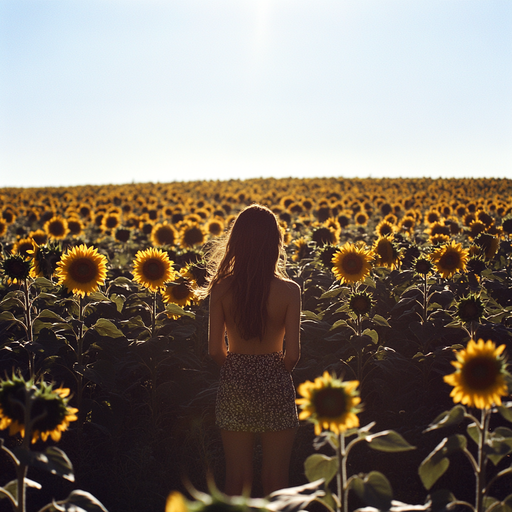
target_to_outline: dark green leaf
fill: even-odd
[[[367,436],[365,439],[370,445],[371,449],[387,452],[401,452],[415,449],[415,447],[411,445],[399,434],[392,430],[388,431],[384,431]]]
[[[464,419],[465,409],[463,405],[457,405],[450,410],[444,412],[435,418],[435,419],[428,427],[425,431],[426,432],[437,429],[460,424]]]
[[[467,444],[467,440],[463,435],[457,434],[443,439],[435,449],[424,459],[419,468],[418,472],[424,486],[428,491],[445,472],[449,466],[449,461],[447,457],[452,453],[463,450]]]
[[[124,336],[123,332],[119,330],[113,322],[105,318],[100,318],[92,327],[99,335],[112,338],[119,338]]]
[[[58,506],[53,510],[62,510],[68,512],[108,512],[102,503],[90,493],[80,490],[73,490],[65,500],[56,502]]]
[[[477,447],[480,443],[481,438],[481,434],[480,430],[477,425],[473,422],[474,423],[469,424],[467,428],[467,432],[471,438],[477,445]]]
[[[166,306],[166,313],[169,315],[183,316],[187,316],[194,319],[196,315],[192,312],[184,310],[183,308],[176,304],[172,303]]]
[[[512,430],[505,427],[497,427],[494,432],[489,434],[484,450],[490,460],[496,465],[502,460],[502,458],[512,453]]]
[[[380,510],[389,510],[392,499],[392,489],[390,484],[386,477],[381,472],[373,471],[363,477],[356,477],[351,481],[350,486],[363,501],[368,505],[376,508]]]
[[[498,410],[502,417],[507,420],[511,422],[512,422],[512,402],[508,402],[506,403],[502,403],[502,405],[498,406]]]
[[[376,324],[380,326],[390,327],[390,325],[386,319],[380,315],[377,314],[372,317],[372,321]]]
[[[332,325],[330,329],[331,331],[336,329],[340,327],[344,327],[348,326],[346,320],[341,319],[339,320],[338,320]]]
[[[331,457],[321,454],[313,454],[307,458],[304,464],[305,474],[309,481],[309,482],[313,482],[319,479],[324,479],[326,486],[338,472],[338,462],[337,457]]]
[[[372,329],[365,329],[363,332],[363,336],[365,336],[365,335],[370,337],[374,344],[377,344],[378,342],[379,337],[378,332]]]
[[[20,447],[18,447],[12,450],[21,463],[41,469],[62,477],[70,481],[74,481],[73,467],[71,462],[65,453],[57,447],[49,446],[42,452],[36,452],[28,451]]]

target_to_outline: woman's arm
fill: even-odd
[[[286,312],[285,325],[285,349],[284,362],[286,369],[290,372],[292,372],[300,357],[300,327],[301,305],[301,291],[299,286],[295,282],[290,282],[290,298]]]
[[[225,341],[225,320],[223,307],[219,295],[218,284],[212,288],[210,295],[209,312],[208,345],[208,353],[216,363],[222,366],[227,354],[227,349]]]

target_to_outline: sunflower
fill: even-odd
[[[217,236],[221,235],[224,229],[224,223],[222,219],[220,218],[213,218],[207,223],[206,228],[209,234],[213,236]]]
[[[469,296],[461,299],[457,304],[457,315],[462,322],[473,322],[471,321],[479,322],[484,312],[484,305],[480,297],[471,293]]]
[[[51,240],[48,244],[38,245],[34,239],[32,241],[32,250],[27,251],[32,258],[33,264],[29,275],[34,278],[43,277],[50,279],[53,275],[57,267],[57,264],[62,256],[62,251],[59,244]]]
[[[29,276],[32,263],[30,259],[20,254],[11,254],[3,259],[0,263],[0,268],[9,284],[14,284],[24,282]]]
[[[469,235],[472,239],[473,238],[477,237],[480,233],[482,233],[486,230],[486,226],[483,222],[478,220],[473,220],[469,226],[469,230],[468,237]]]
[[[332,257],[333,270],[335,277],[342,283],[354,283],[360,281],[370,273],[373,255],[372,251],[360,246],[348,242]]]
[[[356,390],[360,381],[343,381],[325,371],[323,376],[316,378],[314,382],[306,381],[298,386],[298,392],[302,397],[295,400],[302,410],[298,419],[307,419],[315,425],[315,435],[320,435],[323,428],[338,434],[352,428],[359,427],[359,420],[358,416],[360,399]]]
[[[107,259],[94,248],[82,244],[69,250],[65,253],[57,264],[56,275],[58,279],[58,284],[65,286],[71,292],[83,297],[97,290],[99,286],[104,284],[107,272],[106,267],[107,263]]]
[[[407,233],[411,232],[415,226],[416,222],[413,216],[405,215],[400,221],[398,225],[399,231]]]
[[[433,265],[431,261],[427,257],[423,256],[419,256],[414,260],[413,265],[414,271],[418,274],[425,276],[433,271]]]
[[[116,212],[112,212],[107,214],[102,217],[100,227],[102,231],[106,232],[117,228],[121,223],[120,215]]]
[[[376,240],[373,247],[373,251],[375,255],[376,264],[381,266],[388,267],[391,269],[397,268],[399,264],[399,258],[400,254],[396,246],[392,241],[392,238],[388,236],[384,236]]]
[[[61,239],[65,238],[69,231],[67,221],[63,217],[57,216],[53,217],[44,224],[44,229],[47,234],[50,238],[57,239]]]
[[[197,262],[190,262],[180,269],[180,275],[184,278],[188,280],[193,288],[198,288],[202,287],[206,284],[207,272],[206,264],[202,260]]]
[[[385,220],[383,220],[375,227],[375,232],[377,236],[381,237],[393,234],[395,230],[395,226],[391,223]]]
[[[131,229],[121,227],[116,229],[115,234],[115,239],[120,242],[125,243],[130,239],[131,233]]]
[[[361,292],[356,292],[349,295],[349,309],[354,313],[359,316],[364,315],[369,313],[374,303],[372,297],[368,292],[363,291]]]
[[[177,233],[174,227],[170,224],[165,221],[162,223],[158,223],[153,226],[151,233],[151,240],[155,246],[161,246],[166,245],[171,246],[175,244],[177,237]]]
[[[327,244],[334,245],[338,242],[338,237],[335,229],[326,225],[325,225],[314,228],[312,234],[312,241],[316,242],[317,246],[321,247]]]
[[[77,217],[72,217],[68,219],[68,227],[69,231],[72,235],[76,237],[82,235],[84,230],[84,226],[81,220]]]
[[[151,248],[145,250],[141,250],[136,253],[134,263],[133,261],[134,268],[133,272],[134,280],[142,286],[155,292],[167,282],[175,280],[176,274],[172,267],[173,263],[169,259],[168,253],[159,249]]]
[[[458,244],[453,241],[450,243],[437,249],[431,253],[430,258],[437,270],[442,276],[444,278],[449,278],[459,271],[463,272],[465,269],[469,253],[467,249],[463,249],[461,244]]]
[[[474,243],[479,247],[480,247],[482,255],[488,260],[492,259],[496,254],[499,248],[499,238],[488,233],[481,233],[474,239]]]
[[[332,269],[332,259],[335,254],[337,250],[336,246],[331,245],[326,243],[318,252],[318,259],[322,264],[325,268]]]
[[[195,295],[190,282],[185,279],[180,279],[179,282],[171,283],[167,284],[162,292],[162,299],[164,303],[173,303],[183,307],[190,305],[195,301]]]
[[[456,369],[455,373],[444,376],[444,381],[453,387],[450,395],[455,403],[459,403],[480,409],[489,408],[494,404],[501,405],[501,397],[509,394],[506,380],[508,376],[505,359],[502,355],[506,345],[497,346],[490,340],[484,342],[482,338],[477,341],[470,340],[466,348],[455,352],[457,361],[451,363]]]
[[[9,428],[9,435],[13,436],[19,432],[24,438],[26,429],[25,406],[28,393],[31,404],[30,409],[30,422],[31,442],[35,443],[40,437],[45,442],[50,436],[54,442],[58,442],[62,434],[69,426],[70,422],[77,420],[78,409],[68,406],[69,389],[60,387],[54,390],[53,384],[41,383],[36,385],[31,381],[25,381],[22,377],[15,376],[0,383],[0,431]]]
[[[29,233],[29,238],[30,238],[35,241],[38,245],[41,245],[46,243],[48,239],[46,232],[40,229],[36,230]]]
[[[12,249],[12,253],[15,254],[19,254],[23,256],[24,257],[29,257],[29,255],[26,251],[32,250],[33,246],[32,239],[30,238],[22,238],[15,243]]]
[[[303,236],[294,240],[292,245],[293,249],[292,261],[297,262],[301,261],[301,260],[309,257],[311,253],[311,249],[308,245],[308,241]]]
[[[203,228],[197,223],[189,222],[185,222],[180,231],[180,243],[181,247],[186,248],[191,248],[197,245],[202,245],[205,240],[205,234]]]

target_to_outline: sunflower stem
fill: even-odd
[[[484,447],[486,443],[487,433],[490,415],[490,411],[487,407],[481,410],[481,422],[477,424],[480,430],[480,436],[478,448],[478,467],[476,473],[476,485],[475,508],[476,512],[483,512],[484,482],[485,484],[485,467],[487,460],[487,458],[484,452]]]
[[[151,335],[153,338],[155,331],[156,320],[157,304],[157,291],[154,291],[153,295],[153,299],[152,318],[152,322]]]
[[[339,503],[338,508],[338,512],[348,512],[348,492],[346,492],[347,477],[346,462],[345,437],[343,432],[340,432],[338,436],[339,447],[338,448],[338,465],[337,482]]]
[[[83,300],[84,298],[81,294],[79,297],[79,330],[77,338],[77,362],[78,366],[77,381],[77,406],[79,413],[80,418],[79,422],[81,425],[82,419],[82,409],[81,404],[83,396],[83,377],[82,373],[83,355],[83,305],[84,307]]]
[[[427,299],[428,296],[427,291],[427,274],[424,274],[423,285],[423,323],[425,324],[427,321],[427,312],[428,308]]]
[[[27,342],[33,342],[33,328],[31,314],[31,304],[29,292],[29,287],[28,280],[29,279],[25,278],[23,284],[24,303],[25,309],[24,313],[25,319],[25,327],[27,339]],[[35,355],[32,350],[28,350],[29,362],[29,373],[31,380],[34,376],[35,372]]]

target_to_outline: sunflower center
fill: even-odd
[[[81,258],[74,261],[71,265],[69,269],[69,275],[74,281],[82,284],[90,282],[97,279],[98,271],[97,267],[95,263],[89,259],[85,258]]]
[[[149,280],[158,280],[163,278],[165,274],[165,268],[164,264],[160,259],[156,258],[151,258],[144,262],[142,269],[142,274]]]
[[[54,236],[63,236],[65,232],[64,224],[59,221],[55,221],[57,222],[52,222],[49,227],[49,229],[50,233]]]
[[[363,261],[361,257],[356,254],[349,254],[344,258],[342,263],[342,267],[345,273],[350,274],[358,274],[362,271],[363,267]]]
[[[27,274],[29,267],[29,263],[26,262],[20,259],[14,259],[7,262],[5,266],[5,272],[12,278],[25,278]]]
[[[370,310],[370,305],[368,300],[364,297],[355,297],[350,304],[352,308],[352,310],[358,313],[365,313]]]
[[[189,296],[190,292],[189,286],[185,283],[181,283],[176,286],[174,286],[172,291],[174,296],[177,300],[181,300],[186,298]]]
[[[442,267],[446,269],[453,270],[459,268],[460,264],[460,256],[458,253],[454,252],[447,252],[441,257],[440,262],[439,262]]]
[[[487,357],[474,357],[474,358],[466,362],[461,370],[463,379],[466,386],[473,390],[479,391],[483,391],[493,386],[500,372],[500,364],[496,359]]]
[[[313,400],[316,412],[319,417],[335,418],[340,416],[345,413],[347,404],[345,394],[343,388],[337,388],[327,387],[316,392]]]
[[[163,227],[159,229],[155,232],[155,237],[159,244],[164,245],[173,245],[174,243],[175,238],[173,230],[171,228]]]
[[[185,243],[189,246],[193,246],[202,243],[204,238],[203,234],[200,228],[196,227],[191,227],[185,232],[184,239]]]

